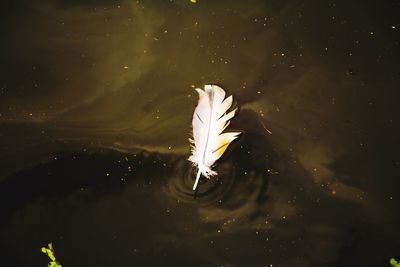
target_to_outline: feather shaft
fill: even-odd
[[[199,169],[197,173],[195,182],[193,186],[193,190],[196,190],[199,180],[201,176],[201,170]]]

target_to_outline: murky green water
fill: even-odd
[[[5,4],[1,20],[0,70],[0,226],[1,266],[46,266],[48,259],[39,249],[52,241],[58,261],[64,266],[197,266],[202,267],[305,266],[389,266],[390,257],[400,259],[398,182],[400,161],[397,151],[399,131],[397,98],[399,26],[394,18],[399,5],[369,1],[358,4],[341,1],[335,3],[304,1],[197,1],[196,5],[187,1],[45,1],[31,2],[15,1]],[[219,175],[210,180],[202,179],[195,198],[192,189],[196,171],[188,161],[191,120],[198,96],[191,85],[202,87],[209,83],[220,84],[241,109],[229,128],[243,131],[243,135],[233,143],[215,167]]]

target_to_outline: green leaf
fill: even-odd
[[[55,256],[53,247],[52,243],[49,243],[48,246],[48,248],[44,247],[41,248],[41,252],[42,252],[47,255],[50,259],[51,260],[47,266],[50,267],[62,267],[60,263],[57,261]]]

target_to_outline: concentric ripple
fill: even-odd
[[[172,197],[185,202],[195,202],[202,205],[211,205],[218,202],[222,199],[227,197],[233,186],[236,175],[236,171],[234,165],[230,162],[225,163],[220,165],[215,169],[219,174],[209,179],[202,176],[199,182],[197,192],[193,191],[192,189],[197,173],[197,169],[190,164],[185,158],[179,158],[176,163],[176,168],[173,175],[166,185],[165,192]]]

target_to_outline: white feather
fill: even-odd
[[[226,128],[236,113],[237,109],[227,112],[232,105],[233,98],[230,96],[225,99],[225,91],[217,85],[205,85],[205,90],[195,88],[199,95],[199,101],[197,106],[195,109],[192,121],[193,135],[193,139],[190,139],[192,146],[192,154],[189,159],[198,169],[198,171],[193,188],[195,191],[201,174],[208,178],[211,176],[218,174],[210,168],[222,155],[231,142],[239,136],[241,132],[230,132],[222,133]]]

